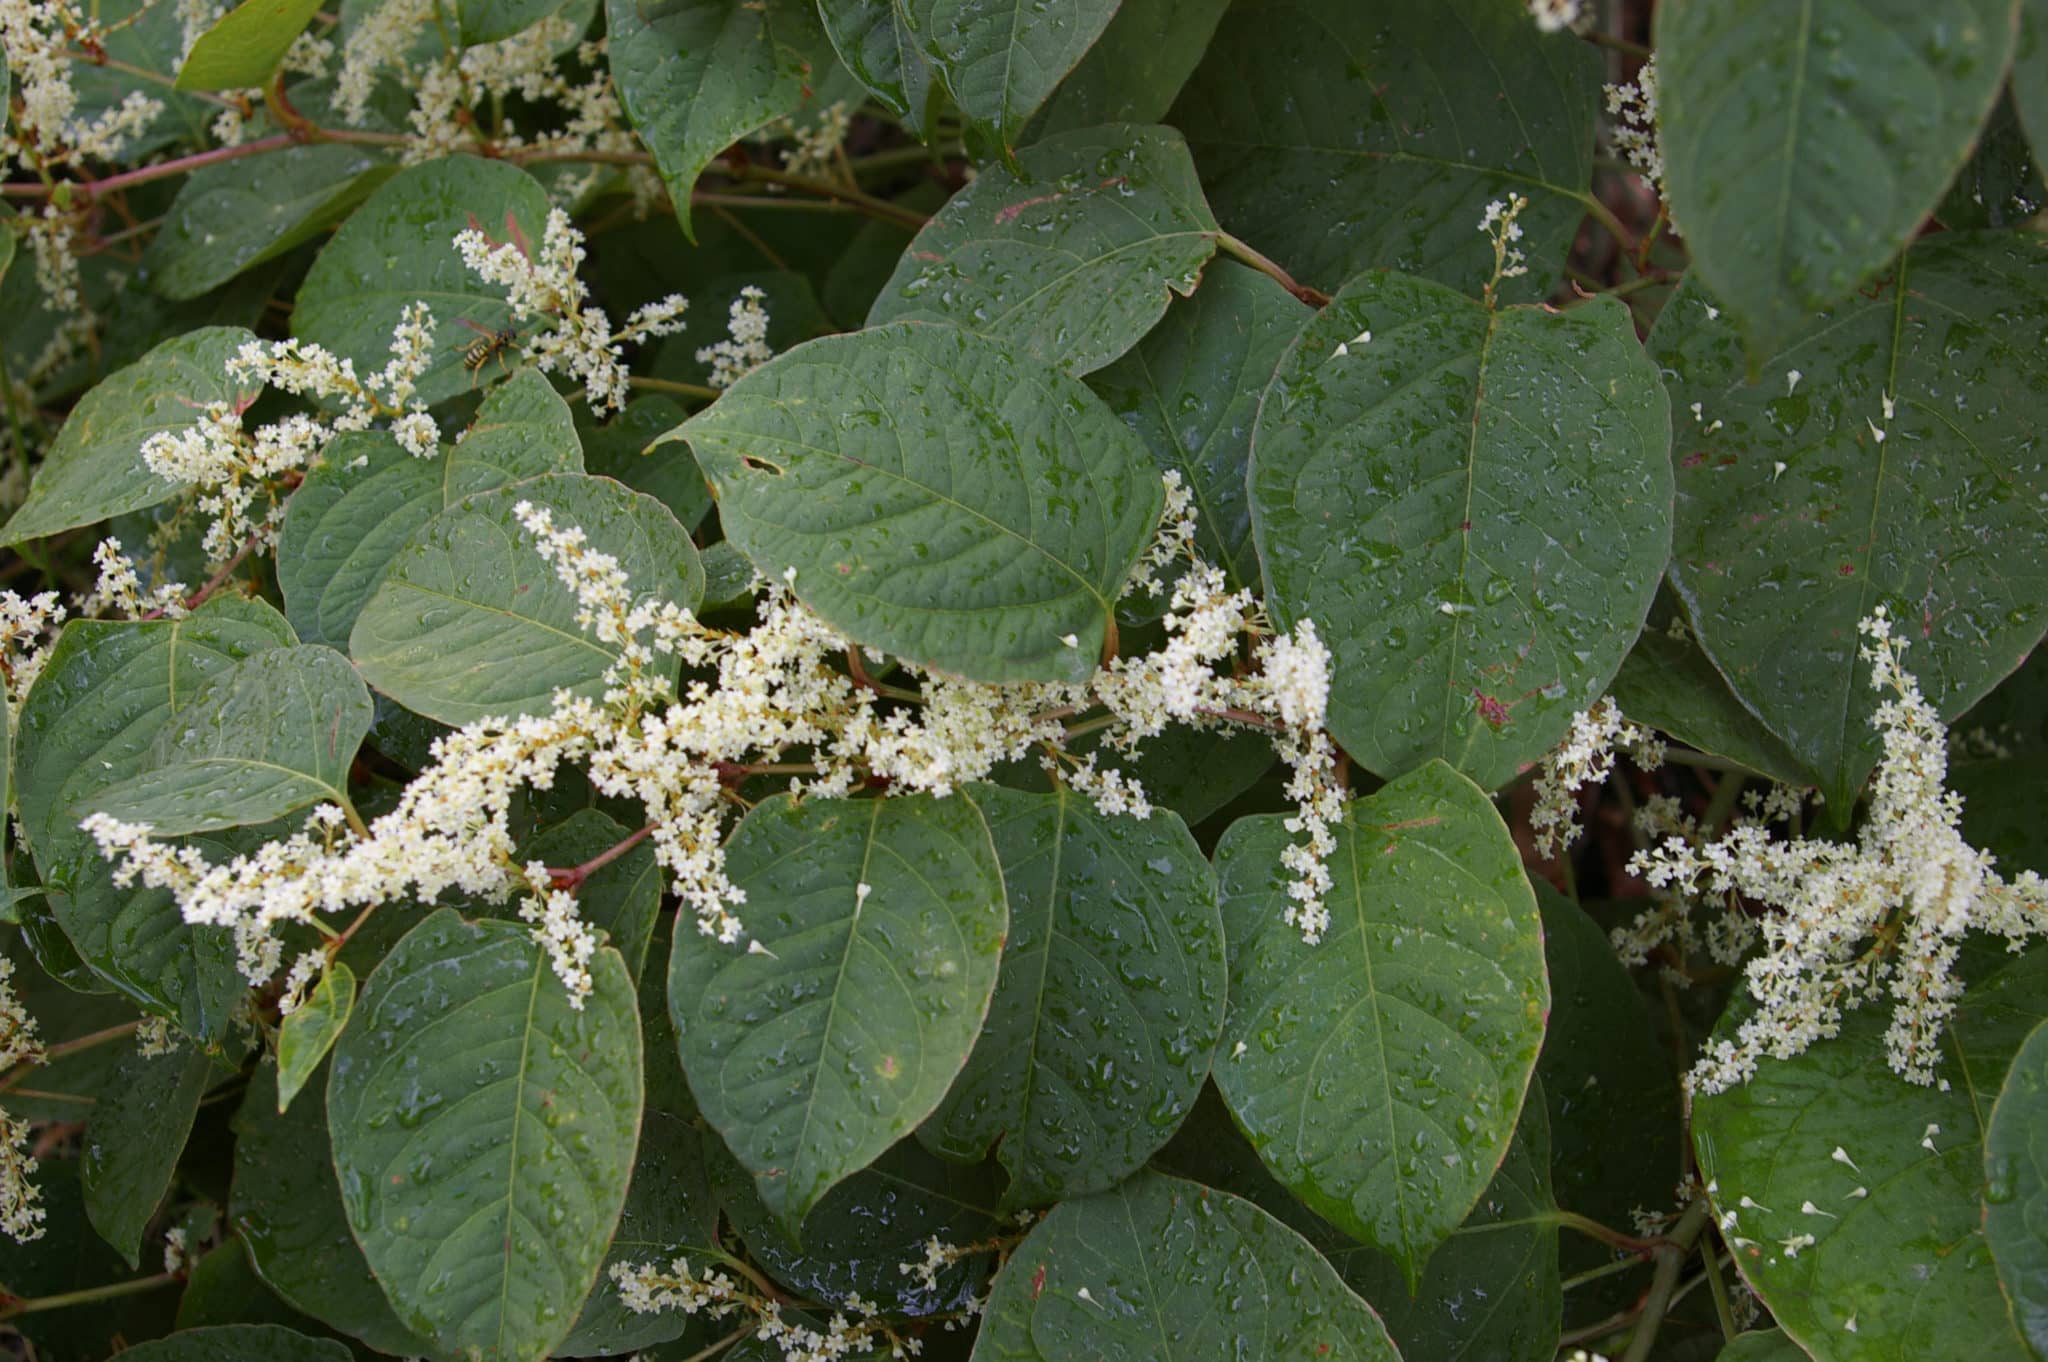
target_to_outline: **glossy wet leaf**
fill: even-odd
[[[230,1324],[186,1329],[124,1349],[121,1355],[135,1362],[349,1362],[353,1355],[345,1344],[337,1340],[318,1338],[275,1324]]]
[[[545,191],[529,174],[503,161],[457,155],[406,168],[379,186],[323,247],[300,288],[291,320],[293,336],[353,361],[359,373],[375,374],[387,364],[392,333],[404,310],[416,302],[428,304],[437,327],[434,359],[418,380],[418,401],[435,403],[499,376],[489,369],[473,374],[463,354],[473,342],[513,324],[502,286],[488,284],[464,264],[452,242],[457,233],[474,226],[498,243],[523,237],[530,250],[539,250],[548,209]]]
[[[722,399],[671,434],[688,441],[715,490],[726,535],[767,577],[779,581],[793,567],[797,597],[849,636],[910,661],[984,681],[1082,679],[1101,657],[1115,599],[1160,516],[1164,496],[1142,444],[1077,380],[971,333],[932,324],[898,323],[801,345],[743,378]]]
[[[303,1089],[285,1112],[279,1109],[276,1066],[264,1062],[256,1067],[235,1119],[234,1173],[227,1214],[256,1271],[268,1287],[293,1307],[383,1352],[400,1356],[426,1356],[433,1345],[401,1324],[376,1280],[348,1226],[329,1146],[325,1077]]]
[[[313,1075],[349,1021],[357,991],[356,978],[348,965],[338,960],[328,963],[297,1008],[281,1018],[276,1049],[278,1065],[277,1096],[279,1110],[284,1111]]]
[[[1086,797],[1066,790],[1042,795],[979,785],[973,795],[990,825],[1011,911],[997,990],[974,1052],[919,1138],[949,1159],[980,1159],[993,1149],[1010,1176],[1005,1204],[1034,1205],[1105,1189],[1137,1169],[1169,1137],[1202,1086],[1223,1018],[1225,963],[1213,872],[1185,824],[1169,811],[1141,820],[1100,814]]]
[[[611,478],[663,502],[685,528],[694,531],[710,511],[713,502],[702,473],[686,447],[676,443],[650,448],[660,437],[687,418],[686,409],[667,397],[655,395],[637,398],[605,424],[581,430],[586,468],[591,474]]]
[[[1809,1362],[1809,1355],[1779,1329],[1745,1331],[1729,1341],[1718,1355],[1718,1362]]]
[[[932,69],[913,40],[900,7],[892,0],[819,0],[819,13],[832,46],[844,66],[882,104],[901,119],[912,132],[922,135],[927,106],[933,91]]]
[[[149,825],[159,837],[171,837],[269,821],[314,804],[346,805],[348,770],[372,718],[371,696],[345,657],[330,648],[304,645],[258,651],[212,677],[159,729],[136,774],[99,790],[90,801],[92,809],[126,822]]]
[[[1183,85],[1194,72],[1228,5],[1228,0],[1121,0],[1107,26],[1037,114],[1027,139],[1032,141],[1061,132],[1115,122],[1158,122],[1163,120]]]
[[[595,698],[618,651],[576,624],[579,605],[514,513],[522,501],[549,507],[557,527],[578,526],[594,548],[617,556],[636,596],[648,593],[690,608],[701,594],[702,571],[688,537],[663,505],[605,479],[561,473],[465,498],[425,523],[393,558],[352,629],[349,649],[366,681],[409,709],[453,726],[484,717],[548,712],[561,688]]]
[[[1937,219],[1950,230],[2016,227],[2035,215],[2048,197],[2044,190],[2042,165],[2034,155],[2009,94],[2001,98],[1978,135],[1976,147],[1935,210]]]
[[[150,472],[138,450],[152,434],[182,432],[199,422],[209,402],[237,403],[247,392],[226,374],[224,364],[253,335],[238,327],[202,327],[164,340],[141,358],[94,385],[74,407],[36,469],[27,498],[0,530],[0,545],[13,545],[167,501],[183,488]]]
[[[1807,320],[1876,275],[1915,234],[1969,154],[1976,134],[1994,103],[2012,53],[2018,0],[1801,0],[1733,0],[1660,9],[1656,26],[1659,141],[1669,202],[1701,280],[1759,352],[1807,329]]]
[[[2011,75],[2011,94],[2015,110],[2033,148],[2048,148],[2048,0],[2021,0],[2019,32]]]
[[[1216,213],[1226,228],[1275,259],[1301,281],[1331,291],[1362,270],[1390,268],[1426,276],[1475,295],[1492,274],[1492,251],[1477,227],[1488,203],[1520,192],[1532,201],[1520,218],[1530,273],[1506,283],[1505,296],[1518,300],[1548,296],[1588,200],[1603,65],[1598,52],[1569,33],[1539,34],[1523,6],[1491,0],[1445,0],[1425,5],[1322,4],[1311,0],[1251,0],[1233,5],[1167,120],[1186,134]]]
[[[125,1261],[95,1233],[84,1211],[76,1159],[43,1159],[34,1177],[46,1216],[43,1236],[24,1244],[0,1235],[0,1281],[11,1295],[29,1298],[66,1294],[133,1276]],[[31,1343],[52,1357],[108,1357],[132,1328],[139,1334],[155,1333],[172,1325],[174,1299],[169,1292],[150,1292],[137,1297],[89,1300],[67,1308],[32,1311],[12,1324]]]
[[[289,617],[304,640],[346,649],[354,624],[394,557],[429,519],[467,495],[553,473],[581,472],[583,466],[574,429],[563,431],[569,409],[538,374],[523,370],[486,397],[468,436],[429,459],[416,458],[385,433],[346,433],[335,438],[289,502],[280,535],[278,575]]]
[[[461,0],[454,6],[459,39],[463,46],[473,46],[500,41],[518,34],[564,7],[561,0]]]
[[[690,190],[709,163],[736,140],[780,115],[794,112],[804,101],[807,83],[826,46],[810,0],[766,0],[748,5],[719,0],[605,0],[610,70],[626,114],[655,159],[686,235],[690,230]]]
[[[1717,1212],[1733,1212],[1737,1267],[1786,1333],[1818,1362],[1902,1359],[1937,1354],[2020,1362],[2027,1356],[2008,1315],[1982,1226],[1985,1165],[1982,1122],[2015,1052],[2048,1010],[2048,955],[2037,949],[2015,959],[1993,950],[1980,953],[1990,967],[1971,969],[1936,1071],[1950,1089],[1909,1084],[1887,1068],[1884,1039],[1891,1008],[1881,1001],[1848,1014],[1839,1036],[1816,1044],[1794,1060],[1763,1059],[1747,1085],[1695,1100],[1693,1134],[1702,1178],[1713,1180]]]
[[[1442,763],[1432,763],[1349,805],[1331,857],[1330,928],[1313,946],[1282,919],[1291,877],[1279,855],[1295,839],[1279,814],[1241,819],[1227,831],[1216,852],[1231,959],[1230,999],[1215,1077],[1234,1115],[1276,1177],[1331,1222],[1392,1256],[1415,1283],[1431,1253],[1471,1210],[1505,1154],[1541,1044],[1549,999],[1538,910],[1507,829],[1482,791]]]
[[[1250,486],[1252,525],[1276,622],[1313,618],[1334,659],[1329,729],[1350,754],[1376,772],[1393,776],[1439,756],[1489,788],[1504,783],[1562,738],[1572,715],[1600,697],[1641,628],[1669,554],[1672,490],[1667,399],[1623,306],[1603,299],[1558,312],[1529,306],[1492,311],[1438,283],[1376,272],[1353,281],[1304,331],[1263,398],[1254,434]]]
[[[567,1334],[598,1270],[625,1198],[640,1122],[643,1089],[641,1039],[632,983],[616,951],[601,946],[588,962],[594,987],[577,1010],[528,927],[505,922],[468,922],[445,908],[423,919],[370,975],[354,1020],[333,1051],[328,1089],[328,1122],[349,1225],[400,1318],[448,1354],[472,1349],[482,1359],[542,1359]]]
[[[173,299],[194,299],[250,268],[293,249],[338,224],[396,169],[387,159],[367,148],[345,144],[310,144],[203,168],[187,176],[164,224],[151,239],[143,260],[153,289]],[[248,0],[248,5],[275,5],[279,0]]]
[[[893,0],[896,13],[913,44],[990,151],[1004,156],[1016,146],[1032,115],[1102,33],[1117,8],[1117,0]]]
[[[1305,1240],[1249,1200],[1149,1170],[1104,1193],[1062,1203],[1033,1228],[997,1277],[973,1354],[974,1362],[1091,1362],[1112,1356],[1182,1362],[1229,1357],[1310,1358],[1339,1362],[1400,1357],[1377,1317]]]
[[[1680,414],[1698,402],[1701,420],[1682,414],[1675,424],[1678,497],[1671,573],[1706,651],[1745,705],[1820,775],[1829,803],[1847,807],[1879,752],[1869,718],[1878,700],[1858,651],[1857,623],[1883,604],[1910,645],[1905,664],[1945,719],[1961,714],[2022,661],[2048,627],[2040,602],[2048,595],[2048,468],[2036,432],[2048,416],[2048,380],[2031,349],[2014,347],[2010,336],[2048,326],[2048,241],[2022,233],[1949,233],[1912,247],[1884,287],[1851,298],[1760,358],[1761,379],[1750,385],[1740,335],[1690,284],[1666,307],[1649,342]]]
[[[319,0],[242,0],[200,33],[177,71],[176,88],[189,91],[239,90],[267,84],[293,42],[319,10]]]
[[[941,320],[990,337],[1073,374],[1086,374],[1126,353],[1159,319],[1173,296],[1192,294],[1203,265],[1215,250],[1216,229],[1181,135],[1160,126],[1114,124],[1052,136],[1018,153],[1021,174],[991,166],[947,203],[913,240],[869,312],[869,324],[903,320]]]
[[[187,1278],[178,1302],[176,1328],[186,1330],[225,1325],[276,1325],[314,1337],[326,1335],[327,1328],[282,1300],[258,1278],[240,1241],[231,1236],[208,1251],[187,1269]]]
[[[1259,566],[1253,541],[1246,480],[1254,425],[1260,398],[1288,348],[1312,311],[1268,277],[1228,261],[1210,265],[1194,295],[1170,303],[1165,315],[1126,356],[1089,376],[1088,384],[1143,441],[1162,469],[1176,469],[1192,494],[1197,520],[1196,546],[1206,560],[1225,568],[1234,586],[1258,586]]]
[[[747,944],[721,942],[681,924],[669,967],[669,999],[683,1065],[702,1113],[753,1178],[762,1201],[786,1233],[800,1240],[803,1218],[833,1186],[873,1160],[930,1114],[966,1063],[989,1006],[1007,920],[1003,881],[987,825],[971,800],[914,796],[866,801],[774,797],[759,804],[734,831],[726,846],[727,874],[747,895],[741,910]]]
[[[1984,1230],[2015,1325],[2037,1355],[2048,1354],[2048,1118],[2048,1026],[2037,1024],[2013,1059],[1986,1125],[1984,1140]]]
[[[80,1170],[86,1211],[98,1233],[134,1267],[139,1263],[143,1234],[168,1190],[214,1066],[208,1056],[188,1039],[171,1053],[152,1057],[133,1049],[122,1058],[112,1079],[91,1109],[81,1150]]]

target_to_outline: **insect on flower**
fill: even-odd
[[[519,331],[510,325],[492,330],[466,318],[456,319],[478,335],[464,346],[462,353],[463,365],[470,375],[470,387],[474,387],[481,371],[495,359],[508,375],[511,369],[505,358],[505,352],[519,341]]]

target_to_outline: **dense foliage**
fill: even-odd
[[[2048,184],[2048,0],[343,0],[1,0],[0,370],[9,454],[0,496],[0,1321],[20,1356],[238,1362],[421,1358],[1394,1359],[2048,1359],[2048,834],[2048,681],[2031,657],[2048,629]]]

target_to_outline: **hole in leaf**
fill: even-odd
[[[775,476],[783,476],[785,471],[780,465],[753,455],[743,455],[742,462],[746,467]]]

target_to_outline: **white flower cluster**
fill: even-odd
[[[1527,0],[1528,7],[1538,29],[1545,33],[1551,33],[1575,30],[1587,20],[1583,0]]]
[[[1653,54],[1640,68],[1633,82],[1605,85],[1607,110],[1614,119],[1611,135],[1615,150],[1636,168],[1662,198],[1664,191],[1664,167],[1657,129],[1658,97],[1656,78],[1656,60]]]
[[[32,170],[46,171],[88,159],[117,160],[127,140],[144,132],[165,107],[161,101],[132,91],[120,103],[88,121],[78,118],[78,95],[72,81],[70,49],[98,49],[106,35],[97,20],[83,17],[68,0],[0,0],[0,47],[13,78],[17,103],[10,132],[0,133],[0,164],[13,160]]]
[[[753,369],[774,356],[766,341],[769,317],[764,304],[765,295],[759,287],[747,284],[729,306],[728,337],[695,351],[697,362],[713,365],[708,385],[720,389],[728,388]]]
[[[1905,643],[1892,637],[1890,620],[1882,608],[1861,624],[1874,686],[1887,695],[1872,718],[1884,741],[1868,812],[1853,844],[1803,839],[1774,840],[1760,823],[1743,823],[1702,847],[1675,838],[1634,858],[1630,869],[1661,889],[1733,903],[1738,896],[1763,912],[1757,925],[1768,948],[1745,966],[1745,984],[1758,1007],[1731,1039],[1713,1044],[1690,1076],[1695,1091],[1718,1092],[1747,1080],[1762,1056],[1789,1057],[1838,1032],[1844,1011],[1888,994],[1894,1004],[1886,1041],[1890,1066],[1915,1083],[1934,1083],[1939,1039],[1963,986],[1952,972],[1966,932],[2003,936],[2013,946],[2048,931],[2048,882],[2029,870],[2007,881],[1994,871],[1994,857],[1967,844],[1959,832],[1962,799],[1947,789],[1947,730],[1898,660]]]
[[[23,1244],[42,1236],[45,1212],[40,1203],[40,1190],[30,1181],[39,1164],[29,1151],[29,1127],[0,1108],[0,1232]],[[44,1052],[36,1022],[28,1014],[10,985],[14,967],[12,962],[0,956],[0,1074],[19,1065],[44,1062]]]
[[[1525,275],[1528,271],[1525,254],[1519,244],[1525,234],[1518,222],[1519,215],[1528,207],[1529,200],[1522,194],[1512,194],[1506,199],[1489,201],[1478,229],[1489,237],[1494,251],[1494,267],[1492,279],[1485,290],[1490,300],[1495,286],[1504,279]]]
[[[67,614],[56,592],[45,592],[26,599],[11,591],[0,591],[0,680],[4,680],[4,696],[11,713],[17,708],[46,661],[47,653]]]
[[[603,310],[590,305],[578,269],[586,254],[583,238],[563,209],[551,210],[536,259],[516,229],[510,241],[498,242],[476,227],[457,233],[453,242],[468,267],[487,282],[504,287],[514,320],[521,324],[540,316],[553,322],[522,342],[521,354],[544,372],[561,372],[583,383],[592,412],[600,415],[625,406],[629,378],[623,360],[623,344],[679,332],[687,299],[673,294],[637,309],[617,335]]]
[[[845,101],[837,101],[817,112],[816,121],[807,127],[789,118],[778,120],[792,142],[783,159],[783,168],[792,174],[807,175],[830,175],[839,155],[851,122],[851,111]]]
[[[114,611],[131,618],[146,616],[182,617],[186,613],[185,598],[188,590],[183,583],[165,580],[145,595],[133,562],[128,558],[119,539],[110,537],[97,544],[93,556],[98,575],[94,589],[79,602],[80,615],[88,617],[102,617]]]
[[[1529,818],[1538,855],[1546,859],[1557,857],[1575,841],[1579,832],[1577,794],[1586,787],[1603,783],[1611,773],[1617,750],[1626,751],[1641,769],[1652,770],[1662,764],[1666,747],[1653,731],[1627,720],[1611,697],[1604,697],[1589,710],[1575,713],[1563,743],[1544,757],[1533,782],[1536,799]]]
[[[836,1310],[821,1330],[785,1318],[781,1303],[722,1271],[697,1272],[684,1257],[675,1258],[665,1269],[658,1264],[615,1263],[608,1272],[626,1308],[640,1314],[671,1310],[718,1319],[745,1312],[755,1316],[754,1338],[777,1348],[785,1362],[831,1362],[841,1358],[870,1355],[886,1346],[892,1358],[915,1356],[922,1350],[919,1338],[898,1335],[876,1317],[875,1309],[855,1296],[848,1301],[857,1318]]]
[[[142,1019],[137,1026],[135,1034],[137,1054],[145,1058],[157,1058],[176,1053],[181,1047],[180,1034],[165,1017],[150,1016]]]
[[[82,278],[78,261],[76,238],[78,220],[76,215],[49,203],[37,215],[15,218],[29,244],[43,306],[48,311],[88,316],[82,292]],[[39,357],[36,370],[45,370],[44,357]],[[65,334],[61,332],[52,341],[53,348]]]
[[[1331,745],[1321,730],[1328,693],[1328,655],[1311,624],[1258,640],[1248,676],[1214,672],[1257,621],[1247,592],[1226,592],[1221,572],[1197,561],[1176,587],[1168,648],[1147,658],[1119,659],[1084,683],[998,686],[967,683],[909,668],[921,692],[881,688],[833,660],[858,657],[850,642],[797,602],[786,583],[766,587],[755,627],[744,634],[708,629],[675,603],[635,597],[617,559],[590,546],[580,528],[557,526],[546,509],[521,502],[515,513],[578,602],[581,627],[620,650],[600,702],[560,693],[547,715],[477,721],[436,741],[431,765],[406,787],[394,808],[364,829],[343,828],[344,812],[325,808],[301,832],[214,867],[197,850],[154,841],[149,828],[94,814],[82,824],[117,867],[116,881],[171,889],[187,922],[233,928],[242,970],[253,982],[270,979],[283,960],[282,928],[396,899],[429,902],[450,889],[501,899],[523,889],[532,896],[522,908],[579,1006],[595,941],[577,917],[573,885],[514,859],[509,811],[520,788],[549,788],[562,762],[581,762],[599,793],[642,803],[655,856],[704,932],[731,944],[741,939],[744,892],[727,879],[722,842],[735,782],[796,750],[810,754],[791,789],[821,796],[845,795],[872,778],[891,792],[947,793],[1037,749],[1111,812],[1150,813],[1138,786],[1066,751],[1065,717],[1102,705],[1106,746],[1129,753],[1172,720],[1202,727],[1244,723],[1268,730],[1294,770],[1295,831],[1307,834],[1286,860],[1298,877],[1287,919],[1314,941],[1325,927],[1331,825],[1343,816]],[[676,657],[697,677],[678,694],[654,663]]]

